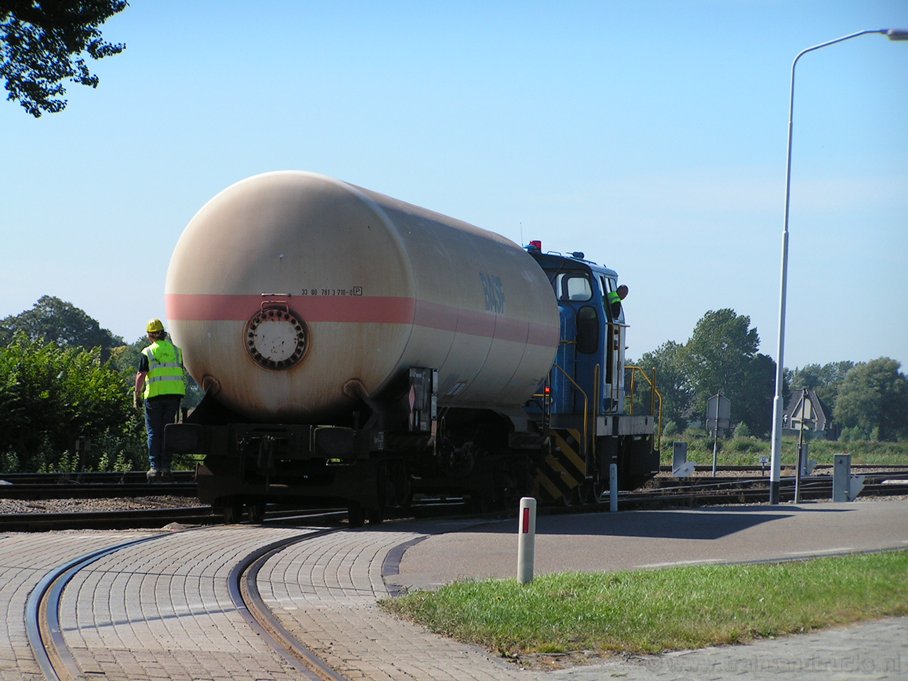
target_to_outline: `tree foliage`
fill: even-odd
[[[0,344],[9,344],[16,333],[23,332],[31,341],[43,339],[63,348],[80,347],[85,349],[100,348],[103,359],[107,359],[113,349],[124,344],[123,339],[100,327],[99,323],[79,308],[58,298],[45,295],[36,302],[32,309],[0,320]]]
[[[727,308],[716,311],[709,311],[699,320],[686,347],[686,359],[696,400],[703,402],[704,410],[706,399],[711,395],[721,391],[728,396],[747,380],[749,364],[756,355],[759,344],[759,336],[755,328],[750,328],[750,318],[745,315],[738,315],[732,310]]]
[[[52,342],[32,339],[20,331],[8,345],[0,347],[0,464],[7,470],[35,471],[53,464],[67,451],[73,457],[78,450],[81,460],[75,462],[79,470],[99,469],[100,457],[127,459],[131,469],[143,461],[142,425],[131,406],[127,385],[122,374],[108,363],[102,362],[99,348],[61,347]],[[104,439],[120,451],[113,452],[77,447],[80,438],[87,438],[89,442]]]
[[[815,391],[817,395],[823,403],[832,407],[836,404],[839,389],[847,374],[856,364],[851,361],[841,361],[823,365],[815,364],[809,364],[790,372],[789,384],[796,389],[804,388]]]
[[[672,341],[668,341],[655,350],[644,354],[637,363],[655,376],[657,387],[663,398],[663,423],[668,426],[668,431],[683,430],[688,421],[693,392],[685,362],[685,346]]]
[[[908,436],[908,378],[899,371],[901,363],[889,358],[880,358],[853,367],[846,375],[840,387],[834,410],[836,420],[850,435],[864,439],[889,441]]]
[[[78,307],[50,296],[42,296],[31,310],[0,320],[0,471],[77,470],[131,470],[143,467],[145,462],[144,420],[132,407],[132,388],[141,350],[149,344],[145,335],[128,346]],[[201,400],[202,392],[190,377],[183,406],[190,409]]]
[[[756,329],[750,327],[750,318],[727,308],[708,312],[698,321],[689,340],[684,345],[669,341],[641,358],[640,363],[645,369],[656,369],[658,387],[663,395],[663,419],[680,425],[704,418],[708,397],[721,392],[731,400],[732,423],[745,423],[749,431],[756,434],[767,434],[771,425],[771,410],[774,391],[775,362],[768,356],[758,353],[759,337]]]
[[[66,93],[64,82],[69,81],[96,88],[100,79],[90,72],[85,60],[86,56],[96,60],[122,52],[126,45],[106,42],[101,36],[100,25],[127,6],[126,0],[54,0],[47,2],[36,0],[3,0],[0,4],[0,77],[4,78],[9,100],[18,101],[27,112],[38,118],[44,112],[55,113],[63,110],[68,102],[61,97]]]

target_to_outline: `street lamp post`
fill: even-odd
[[[795,69],[800,58],[809,52],[867,34],[882,34],[895,41],[908,41],[908,30],[894,29],[877,29],[860,31],[809,47],[798,53],[792,63],[790,93],[784,218],[782,243],[777,361],[775,392],[773,404],[773,419],[770,486],[770,504],[778,504],[780,500],[780,479],[783,418],[783,399],[782,394],[784,365],[783,361],[786,305],[789,231],[788,229],[790,198],[792,146],[792,130],[794,99]]]

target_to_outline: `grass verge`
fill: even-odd
[[[771,564],[715,565],[605,573],[565,573],[541,576],[527,586],[510,579],[454,583],[434,592],[418,592],[380,602],[386,610],[427,627],[434,632],[486,647],[508,657],[584,651],[602,655],[616,652],[650,653],[736,643],[890,616],[908,614],[908,551],[891,552]]]
[[[852,454],[852,464],[864,464],[884,466],[908,464],[908,441],[890,442],[875,442],[869,441],[841,442],[816,439],[808,442],[809,458],[820,464],[832,464],[836,454]],[[720,438],[718,442],[718,465],[759,465],[761,457],[771,457],[771,442],[753,437],[735,437],[727,439]],[[695,432],[690,430],[681,435],[662,438],[661,465],[672,464],[672,441],[688,442],[688,460],[707,465],[712,463],[713,439],[704,432]],[[797,456],[797,437],[786,436],[783,440],[781,452],[781,465],[794,467]]]

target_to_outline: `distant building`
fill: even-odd
[[[791,402],[785,412],[783,434],[788,435],[797,435],[803,425],[806,436],[809,432],[811,437],[822,437],[828,439],[834,439],[838,436],[837,429],[832,421],[831,410],[824,404],[813,390],[803,391],[793,391]]]

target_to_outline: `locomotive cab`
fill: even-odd
[[[623,303],[610,304],[610,294],[618,291],[618,276],[615,271],[585,259],[584,253],[543,253],[538,241],[526,249],[545,272],[551,284],[559,310],[561,335],[556,357],[549,379],[548,420],[553,436],[553,453],[538,475],[541,490],[554,499],[595,497],[608,480],[610,463],[618,464],[620,489],[633,489],[658,473],[659,455],[657,447],[658,414],[652,399],[650,413],[633,413],[638,397],[628,392],[625,346],[626,323]]]

